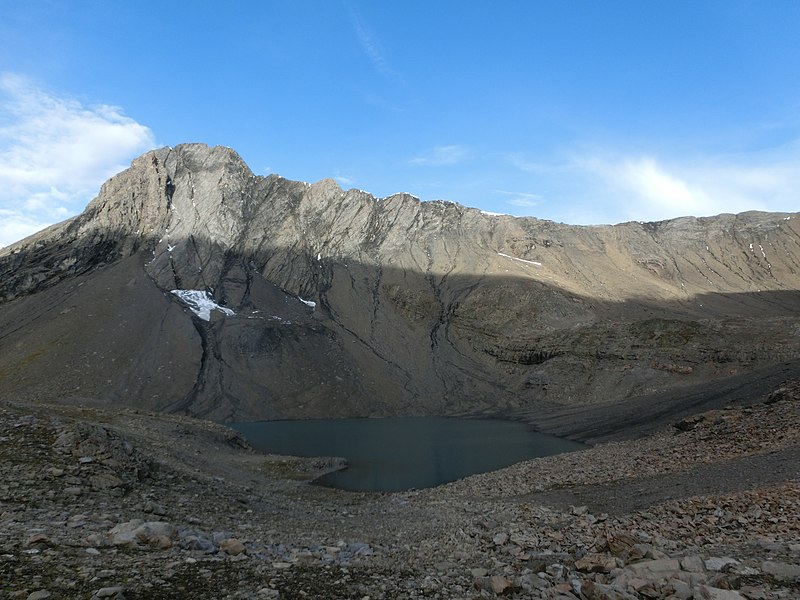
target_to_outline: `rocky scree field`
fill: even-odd
[[[309,485],[309,479],[330,467],[330,461],[262,455],[252,452],[235,432],[205,421],[128,409],[81,408],[2,401],[0,414],[0,598],[496,598],[532,598],[574,600],[643,599],[791,599],[800,596],[800,382],[795,379],[748,406],[723,408],[682,419],[640,439],[607,442],[583,451],[530,461],[428,490],[383,494],[346,492]]]

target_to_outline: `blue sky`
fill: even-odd
[[[334,176],[344,188],[357,187],[381,197],[405,190],[425,200],[446,199],[491,212],[525,215],[577,224],[606,223],[757,210],[798,211],[800,185],[800,1],[507,1],[373,2],[350,0],[219,3],[215,1],[151,2],[0,0],[0,246],[82,210],[105,179],[149,148],[195,141],[234,147],[257,174],[275,173],[307,182]]]

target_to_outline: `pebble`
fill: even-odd
[[[28,538],[25,545],[28,546],[33,546],[38,544],[45,545],[50,545],[50,540],[45,534],[41,533],[37,533]]]
[[[579,571],[591,573],[610,573],[615,569],[622,566],[622,562],[618,558],[604,554],[590,554],[579,559],[575,563],[575,568]]]
[[[493,541],[495,545],[501,546],[507,543],[509,539],[508,534],[500,532],[493,536]]]
[[[491,592],[497,595],[502,594],[514,584],[507,577],[500,575],[495,575],[490,577],[482,577],[475,580],[474,585],[477,589]]]
[[[727,567],[738,564],[739,561],[732,558],[726,557],[711,557],[705,560],[705,566],[707,570],[719,572],[725,570]]]
[[[699,598],[703,600],[747,600],[738,591],[728,590],[702,585],[698,588],[699,594]]]
[[[764,561],[761,565],[761,570],[765,573],[771,575],[777,579],[789,581],[796,581],[800,582],[800,565],[790,564],[773,561]]]
[[[682,570],[689,572],[700,573],[704,572],[705,568],[705,563],[701,557],[696,555],[688,556],[680,559],[680,565]]]
[[[99,599],[106,598],[110,598],[113,600],[124,600],[124,587],[120,586],[116,586],[112,587],[107,587],[101,588],[94,593],[93,598]]]
[[[586,504],[559,509],[538,505],[531,490],[577,489],[602,477],[610,479],[689,468],[696,457],[719,458],[702,448],[719,447],[719,455],[734,452],[728,444],[754,443],[757,452],[766,452],[795,435],[791,412],[780,402],[771,405],[774,415],[753,411],[752,420],[702,419],[689,431],[596,447],[575,456],[551,457],[425,491],[380,495],[331,492],[296,481],[268,479],[254,471],[246,485],[237,482],[235,469],[216,480],[199,467],[169,461],[171,454],[147,448],[164,463],[159,466],[109,427],[65,425],[25,438],[27,425],[3,427],[3,406],[0,402],[0,430],[17,453],[41,465],[20,477],[13,455],[0,459],[0,571],[17,579],[6,597],[27,598],[32,589],[56,597],[85,597],[96,588],[92,598],[156,597],[163,592],[182,597],[241,599],[256,597],[440,598],[491,598],[565,600],[790,600],[800,569],[800,485],[793,481],[753,490],[668,501],[640,511],[596,517]],[[726,435],[710,436],[709,430],[732,425],[752,427],[753,434]],[[246,460],[267,468],[270,460],[248,454]],[[194,455],[193,447],[177,445],[169,451]],[[203,582],[191,591],[179,591],[186,581]],[[121,484],[103,490],[96,477]],[[204,448],[196,464],[203,465],[212,452]],[[63,487],[80,490],[76,496],[64,495]],[[75,464],[80,456],[92,456],[92,462]]]
[[[471,575],[475,578],[483,578],[487,576],[488,574],[488,570],[484,568],[472,568],[474,569],[470,569],[470,571]]]
[[[230,555],[235,556],[239,555],[245,552],[245,547],[243,543],[239,540],[234,538],[229,538],[220,542],[220,550]]]

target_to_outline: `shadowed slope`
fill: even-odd
[[[701,383],[798,357],[800,304],[800,222],[796,216],[759,213],[598,227],[575,227],[537,220],[490,216],[449,202],[422,203],[405,193],[380,200],[358,190],[343,191],[330,179],[311,185],[276,177],[256,177],[230,149],[186,145],[149,152],[108,182],[83,214],[0,252],[0,391],[44,398],[93,398],[201,415],[220,420],[282,417],[525,411],[542,403],[568,404],[616,400]],[[236,312],[227,317],[214,310],[209,323],[197,317],[170,290],[208,290],[215,302]]]

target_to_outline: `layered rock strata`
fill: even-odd
[[[224,420],[297,417],[480,413],[527,414],[541,406],[598,403],[692,388],[797,359],[800,354],[800,214],[753,213],[581,228],[536,219],[489,215],[450,202],[422,202],[406,193],[379,199],[359,190],[342,190],[331,179],[312,184],[254,175],[232,149],[192,144],[152,151],[135,160],[130,168],[109,180],[83,214],[0,251],[0,393],[32,398],[121,403]]]

